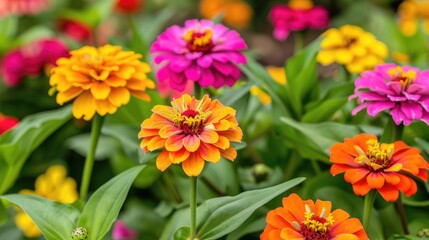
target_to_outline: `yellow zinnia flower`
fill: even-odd
[[[35,190],[21,190],[19,194],[31,194],[40,196],[50,200],[59,202],[64,203],[71,203],[75,202],[78,198],[77,188],[75,180],[67,176],[67,172],[64,166],[60,165],[56,165],[49,167],[45,174],[40,175],[36,180],[35,185]],[[38,228],[27,214],[21,210],[19,210],[16,216],[15,220],[16,224],[23,232],[26,237],[32,238],[40,236],[42,234]]]
[[[388,52],[387,46],[383,43],[379,41],[370,33],[357,26],[345,25],[337,29],[333,28],[328,30],[323,34],[325,37],[321,44],[321,49],[317,56],[317,61],[324,66],[335,62],[345,66],[350,73],[360,73],[366,70],[371,70],[378,64],[383,63],[385,58],[387,58]]]
[[[119,107],[128,103],[131,95],[139,98],[143,100],[150,101],[150,97],[145,90],[155,88],[154,82],[146,77],[150,70],[150,65],[139,60],[143,56],[130,51],[124,51],[118,46],[106,45],[98,48],[87,46],[81,48],[70,52],[71,56],[68,58],[60,58],[57,62],[57,67],[53,68],[50,80],[50,84],[58,93],[56,97],[58,104],[62,105],[66,102],[74,99],[72,111],[74,117],[89,120],[97,113],[102,116],[115,113]]]
[[[266,69],[269,74],[273,80],[282,85],[286,85],[287,81],[286,75],[284,67],[281,67],[267,66]],[[269,94],[268,94],[257,86],[252,86],[250,89],[250,93],[258,98],[261,103],[265,106],[269,105],[272,101],[272,100]]]
[[[399,26],[404,35],[409,36],[413,36],[417,32],[419,19],[423,20],[424,27],[424,31],[429,34],[429,0],[418,0],[420,1],[412,0],[406,0],[401,3],[398,9],[398,16],[399,16],[398,20]]]

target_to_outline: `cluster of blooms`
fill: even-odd
[[[399,18],[398,18],[400,30],[407,36],[412,36],[417,32],[419,24],[419,19],[423,20],[423,28],[425,33],[429,34],[429,0],[405,0],[399,5],[398,12]]]
[[[252,8],[243,0],[201,0],[199,6],[200,12],[203,18],[210,19],[214,18],[222,14],[222,21],[226,24],[230,25],[236,28],[243,28],[247,26],[252,18],[253,12]]]
[[[57,39],[41,39],[22,46],[7,53],[4,57],[1,64],[0,69],[1,72],[6,85],[11,86],[17,86],[25,76],[36,76],[40,74],[46,66],[49,68],[55,65],[57,58],[68,56],[68,47],[61,41]]]
[[[5,132],[15,127],[19,122],[19,121],[17,118],[9,116],[5,116],[0,113],[0,135],[1,135]]]
[[[273,36],[278,40],[285,40],[289,36],[290,32],[295,31],[301,31],[307,29],[321,29],[326,28],[329,24],[329,17],[328,12],[325,8],[318,6],[313,6],[312,0],[292,0],[287,4],[277,4],[273,6],[269,14],[269,19],[272,23],[274,27]]]
[[[19,16],[26,15],[34,15],[39,13],[46,9],[50,6],[50,0],[4,0],[0,1],[0,19],[11,15],[15,15]]]
[[[328,30],[323,34],[325,37],[321,44],[321,48],[317,56],[317,61],[325,66],[336,62],[339,64],[344,65],[350,73],[360,73],[366,70],[371,70],[378,64],[383,63],[385,58],[387,58],[388,52],[387,46],[383,43],[379,41],[370,33],[357,26],[349,25],[345,25],[337,29],[333,28]]]
[[[67,176],[67,172],[65,167],[61,165],[55,165],[48,168],[45,173],[41,175],[36,179],[35,186],[35,190],[21,190],[19,194],[28,194],[37,195],[53,201],[64,203],[71,203],[75,202],[78,198],[77,188],[75,180]],[[33,238],[42,235],[39,229],[27,214],[21,210],[19,210],[16,216],[15,220],[16,224],[23,232],[26,237]]]

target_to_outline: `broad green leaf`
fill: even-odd
[[[191,234],[190,231],[190,227],[183,227],[179,229],[175,232],[174,236],[174,240],[189,240]]]
[[[329,99],[323,102],[319,103],[317,107],[306,113],[304,115],[302,118],[302,122],[313,123],[315,123],[329,120],[335,112],[336,112],[347,102],[346,98],[336,98],[332,99]]]
[[[234,231],[229,234],[226,238],[226,240],[235,240],[244,239],[243,237],[248,234],[253,233],[262,232],[266,225],[266,212],[268,211],[264,211],[260,210],[261,211],[257,211],[238,228]]]
[[[39,196],[33,195],[11,194],[2,196],[1,197],[17,205],[25,212],[29,215],[39,228],[47,240],[69,239],[73,229],[77,227],[75,223],[78,218],[80,213],[77,209],[70,205],[56,202],[48,200]]]
[[[0,193],[3,193],[8,190],[17,178],[20,171],[26,160],[35,149],[49,136],[68,121],[71,117],[71,107],[69,106],[59,109],[35,114],[27,117],[22,120],[17,127],[12,130],[7,132],[0,137]]]
[[[224,197],[207,200],[198,208],[197,215],[197,225],[199,226],[198,237],[201,239],[218,239],[221,237],[226,235],[236,229],[251,216],[253,212],[274,198],[291,188],[297,185],[305,180],[305,178],[297,178],[269,188],[244,192],[234,197]]]
[[[123,204],[130,188],[134,180],[145,166],[137,166],[123,172],[112,179],[95,191],[86,204],[78,221],[78,225],[86,228],[92,240],[96,240],[103,239],[104,235],[109,231],[113,223],[116,219]]]

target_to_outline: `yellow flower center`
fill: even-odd
[[[302,10],[307,10],[312,8],[313,6],[313,2],[310,0],[291,0],[288,4],[289,7],[293,9]]]
[[[183,131],[185,135],[193,135],[198,134],[203,131],[205,119],[206,120],[210,114],[209,112],[203,113],[205,112],[200,112],[188,109],[181,113],[176,113],[176,114],[173,119],[173,121],[177,127],[181,128]]]
[[[367,150],[366,154],[359,146],[353,146],[360,155],[355,158],[355,162],[361,164],[365,164],[370,167],[375,171],[389,167],[391,163],[390,159],[393,154],[394,150],[394,144],[390,144],[380,143],[375,139],[370,139],[366,142],[367,146]]]
[[[388,72],[388,73],[392,78],[391,82],[400,82],[402,86],[403,90],[406,90],[414,81],[416,77],[416,72],[412,70],[408,70],[406,73],[400,66],[397,66],[397,67],[389,69]]]
[[[326,240],[330,239],[329,233],[329,229],[335,222],[331,213],[326,217],[326,210],[327,209],[323,208],[319,216],[316,216],[314,212],[312,212],[310,208],[306,203],[305,208],[306,212],[304,214],[305,220],[300,223],[293,221],[292,224],[301,234],[305,239],[311,239]]]
[[[185,33],[184,38],[187,43],[186,48],[192,52],[201,52],[206,53],[210,52],[214,45],[213,44],[212,38],[213,36],[213,32],[209,29],[205,29],[204,32],[195,32],[194,29],[190,29]]]

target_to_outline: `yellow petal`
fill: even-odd
[[[130,100],[130,93],[128,89],[124,88],[111,88],[111,89],[110,93],[108,97],[108,101],[117,107],[127,104]]]
[[[106,84],[102,82],[94,82],[93,85],[90,90],[95,99],[96,99],[100,100],[105,99],[108,97],[111,90],[111,88]]]
[[[94,99],[91,94],[92,93],[86,92],[85,92],[79,96],[73,103],[72,112],[74,117],[78,118],[79,119],[83,117],[83,119],[87,120],[91,120],[95,113],[95,106]]]

